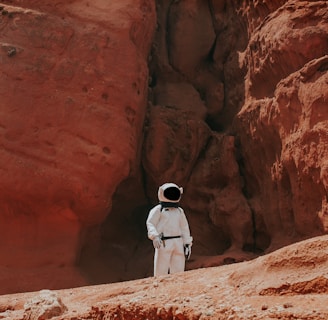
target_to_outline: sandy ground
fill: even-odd
[[[163,276],[155,278],[151,277],[139,280],[53,291],[61,300],[66,308],[60,316],[39,316],[35,310],[44,309],[41,302],[33,312],[26,307],[26,303],[41,293],[33,292],[0,296],[0,319],[16,320],[21,319],[54,319],[58,320],[101,319],[258,319],[328,319],[328,236],[321,236],[287,246],[274,252],[250,261],[217,267],[206,268],[189,271],[180,274]]]

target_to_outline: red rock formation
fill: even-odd
[[[181,1],[170,6],[159,2],[160,14],[153,55],[154,61],[151,70],[154,78],[152,92],[156,103],[151,112],[149,133],[146,139],[144,157],[145,168],[152,189],[166,179],[177,179],[187,187],[183,202],[191,214],[192,229],[195,233],[196,252],[206,253],[206,247],[211,247],[212,252],[221,252],[227,248],[271,250],[294,241],[321,233],[326,227],[325,157],[325,103],[327,99],[324,87],[326,83],[327,26],[325,15],[327,7],[325,1],[305,2],[265,1],[260,3],[246,2],[242,5],[236,2],[213,2],[209,5],[199,1]],[[183,152],[174,148],[187,138],[176,130],[168,142],[161,132],[172,132],[170,128],[163,128],[158,121],[153,122],[158,132],[154,131],[152,115],[160,105],[162,115],[174,107],[176,120],[169,125],[173,128],[184,118],[183,107],[192,106],[197,99],[184,100],[156,100],[156,92],[163,92],[168,82],[183,83],[196,89],[205,105],[206,115],[192,113],[203,124],[204,118],[211,131],[202,149],[195,153],[188,143],[182,144],[188,149],[191,156],[187,166],[173,159],[180,157]],[[196,223],[208,217],[222,235],[221,242],[216,247],[203,242],[204,234],[211,231]],[[181,29],[195,30],[178,41]],[[208,24],[205,16],[212,17],[213,25]],[[192,141],[193,134],[191,130],[187,141]],[[202,31],[202,40],[198,39],[198,30]],[[162,30],[169,30],[166,38]],[[190,162],[194,163],[190,172],[189,166]],[[220,84],[224,85],[224,90],[220,90]],[[193,19],[195,12],[200,13]]]
[[[0,251],[3,292],[48,287],[64,287],[93,282],[115,281],[151,275],[153,249],[146,237],[144,221],[149,209],[155,202],[158,185],[171,180],[184,186],[185,193],[181,204],[187,213],[194,238],[193,259],[186,267],[194,268],[244,260],[254,256],[243,251],[269,251],[300,239],[327,232],[327,165],[326,161],[327,103],[327,1],[212,1],[188,0],[171,2],[159,0],[155,4],[149,0],[114,2],[103,1],[73,1],[7,0],[1,7],[0,148]],[[21,274],[19,283],[12,280]]]
[[[57,286],[70,286],[85,282],[76,270],[66,278],[66,283],[54,284],[57,275],[63,275],[62,268],[73,268],[78,258],[85,231],[88,227],[102,223],[112,206],[112,197],[119,183],[128,177],[137,156],[145,113],[148,78],[147,59],[155,22],[154,6],[152,1],[135,1],[115,3],[100,0],[95,2],[83,1],[7,1],[1,7],[1,73],[0,82],[1,98],[0,119],[1,141],[0,166],[1,170],[0,197],[1,281],[1,291],[32,289],[34,280],[29,278],[29,268],[48,268],[54,271],[42,285]],[[30,279],[21,282],[4,284],[9,274],[17,274]]]
[[[324,17],[328,6],[323,0],[314,2],[289,2],[273,12],[254,29],[245,57],[248,68],[246,82],[246,92],[247,100],[237,117],[236,126],[241,146],[247,190],[257,223],[264,225],[272,240],[270,248],[275,248],[299,238],[312,236],[321,232],[318,214],[322,217],[326,206],[325,165],[327,156],[326,150],[327,116],[326,110],[327,100],[327,59],[328,46],[327,41],[327,21]],[[263,232],[263,227],[257,225],[258,231]]]

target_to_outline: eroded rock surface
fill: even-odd
[[[271,239],[271,248],[277,248],[298,238],[316,235],[325,229],[324,214],[326,206],[326,187],[325,176],[327,120],[327,89],[327,60],[328,44],[323,39],[327,37],[326,2],[320,1],[299,3],[290,1],[271,14],[253,33],[246,54],[246,60],[249,67],[246,82],[249,86],[246,91],[247,99],[243,107],[236,117],[236,125],[241,147],[247,191],[254,213],[258,231],[263,233],[263,223]]]
[[[67,312],[67,307],[63,303],[61,299],[58,294],[50,290],[40,290],[39,295],[31,299],[24,304],[24,315],[23,319],[28,320],[32,319],[41,320],[51,319],[58,316],[62,315],[66,310]]]
[[[29,268],[49,268],[53,271],[44,282],[56,287],[52,278],[59,274],[59,287],[86,283],[78,271],[69,271],[76,265],[87,229],[103,222],[112,205],[112,197],[119,183],[129,175],[137,158],[138,142],[141,137],[146,105],[148,78],[147,58],[155,23],[155,9],[152,1],[110,2],[98,0],[93,2],[85,1],[6,1],[1,7],[1,23],[0,54],[1,70],[0,85],[1,103],[0,114],[1,145],[0,163],[1,173],[0,194],[1,272],[2,292],[9,290],[29,290],[35,280],[30,278]],[[19,283],[7,282],[16,272],[23,280]],[[60,278],[66,271],[68,275],[63,282]]]
[[[61,298],[62,302],[67,308],[64,313],[54,318],[64,320],[87,319],[113,319],[117,318],[126,319],[177,319],[186,320],[235,319],[239,320],[248,319],[300,319],[323,320],[328,318],[327,300],[328,292],[326,268],[328,260],[328,247],[327,236],[322,236],[293,244],[254,260],[226,266],[194,270],[178,274],[103,285],[93,286],[55,291],[51,293]],[[0,296],[0,319],[21,320],[24,314],[24,305],[28,301],[39,301],[40,292],[25,293]]]

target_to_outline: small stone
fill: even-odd
[[[12,56],[16,55],[17,52],[15,47],[10,47],[7,52],[8,57],[14,57]]]
[[[63,304],[61,300],[56,293],[50,290],[41,290],[38,296],[33,298],[27,302],[24,306],[25,311],[23,320],[36,319],[40,319],[44,320],[52,318],[63,314],[68,308]]]

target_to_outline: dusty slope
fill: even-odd
[[[327,301],[328,295],[328,283],[327,279],[328,261],[328,236],[321,236],[291,245],[251,261],[218,267],[189,271],[179,275],[154,278],[149,278],[133,281],[55,291],[67,307],[67,311],[60,316],[51,318],[57,320],[82,319],[239,319],[328,319],[328,313]],[[38,296],[38,292],[0,296],[0,319],[16,320],[21,319],[37,319],[24,312],[24,304],[32,298]]]

